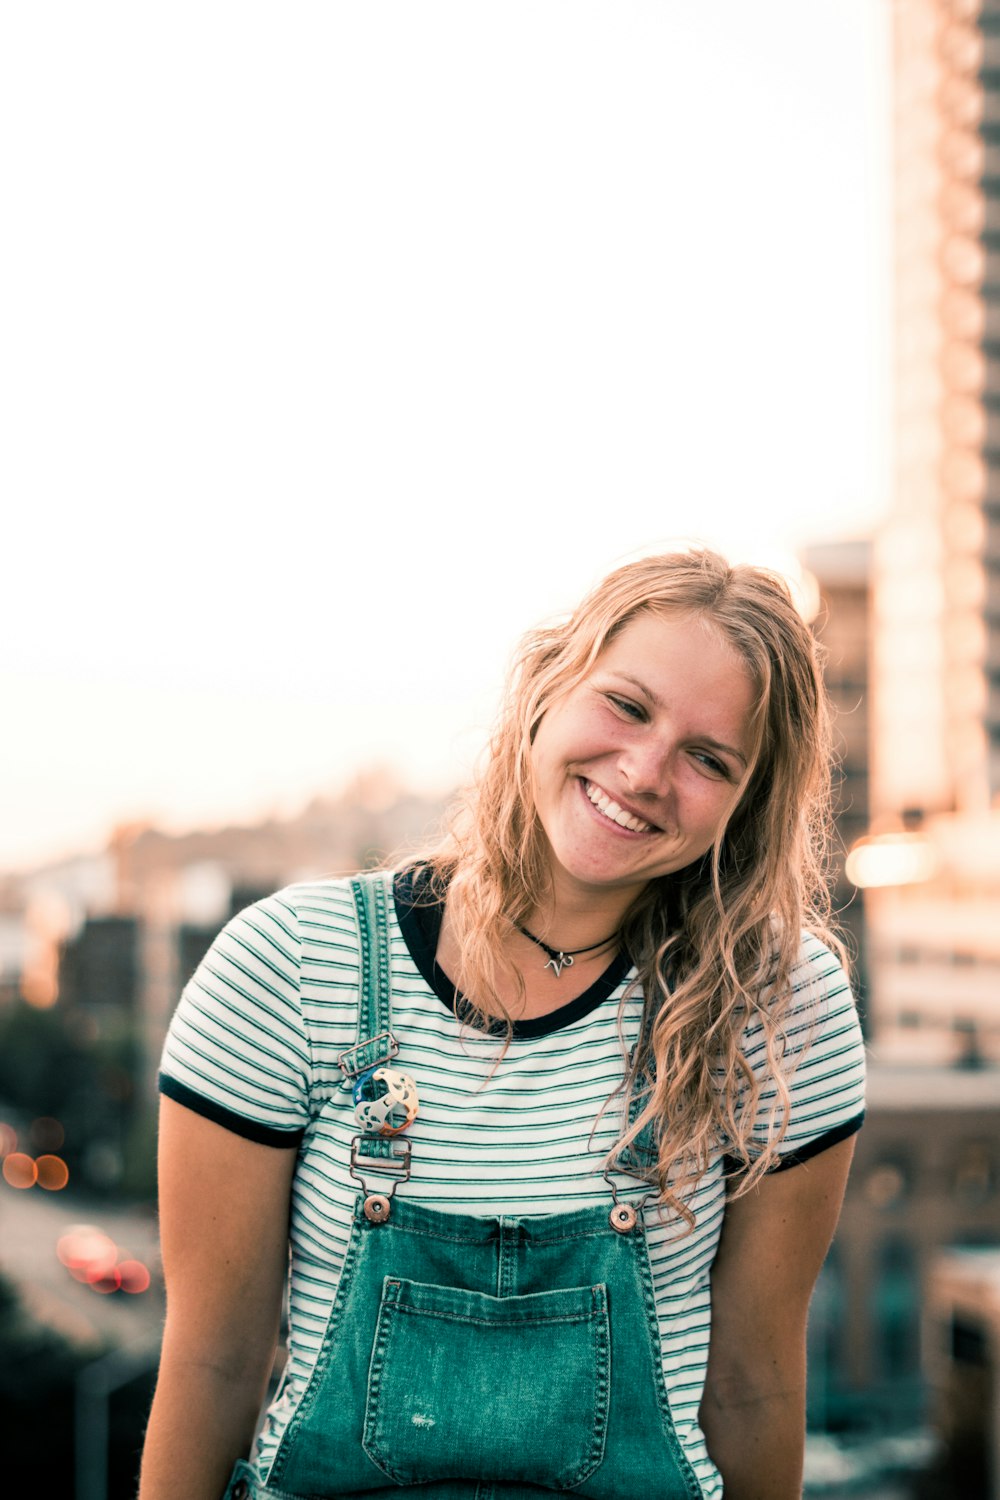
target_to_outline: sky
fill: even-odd
[[[329,3],[5,6],[0,19],[0,189],[7,223],[0,247],[0,715],[0,870],[99,846],[116,823],[143,819],[175,830],[292,811],[377,761],[420,790],[443,790],[468,776],[484,742],[510,650],[523,629],[566,608],[618,562],[692,540],[793,572],[803,543],[866,533],[884,511],[888,486],[888,56],[886,7],[878,0],[661,0]]]

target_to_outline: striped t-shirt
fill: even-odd
[[[160,1087],[168,1096],[252,1140],[301,1150],[293,1184],[288,1354],[282,1385],[261,1427],[254,1456],[263,1481],[316,1360],[337,1290],[359,1185],[349,1174],[350,1142],[359,1127],[337,1057],[356,1041],[360,968],[354,906],[348,881],[326,881],[292,886],[250,907],[226,925],[187,986],[172,1021],[163,1056]],[[401,1051],[395,1064],[416,1078],[420,1113],[410,1129],[412,1175],[395,1193],[441,1211],[503,1215],[545,1214],[611,1203],[603,1163],[619,1132],[623,1050],[637,1039],[642,998],[626,992],[636,973],[622,956],[584,994],[552,1014],[519,1023],[498,1066],[499,1041],[456,1019],[454,990],[434,961],[436,911],[412,902],[412,874],[397,875],[389,922],[393,1029]],[[697,1420],[705,1375],[710,1325],[709,1276],[726,1205],[722,1150],[688,1200],[696,1228],[649,1203],[644,1215],[666,1385],[677,1435],[709,1500],[722,1495],[722,1481],[708,1454]],[[789,1053],[800,1053],[789,1081],[791,1101],[781,1157],[790,1166],[853,1133],[863,1116],[864,1051],[854,1004],[842,968],[822,943],[805,936],[792,981],[795,999],[786,1024]],[[744,1038],[744,1053],[755,1070],[766,1068],[763,1035],[751,1026]],[[615,1181],[624,1199],[641,1197],[644,1187],[623,1174]],[[763,1090],[761,1137],[773,1088]]]

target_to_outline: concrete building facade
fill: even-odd
[[[894,0],[895,390],[895,491],[891,515],[876,542],[875,564],[873,808],[876,814],[970,812],[988,809],[1000,790],[1000,3],[996,0]]]
[[[893,6],[895,254],[895,484],[890,515],[876,538],[873,558],[871,795],[872,833],[848,862],[848,875],[867,892],[872,1034],[883,1056],[940,1061],[1000,1055],[1000,0],[896,0]]]

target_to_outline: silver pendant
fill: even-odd
[[[544,966],[544,968],[552,968],[556,978],[560,977],[563,968],[572,966],[574,961],[572,954],[569,954],[561,951],[551,955]]]

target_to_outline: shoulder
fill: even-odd
[[[849,975],[840,959],[825,942],[808,930],[800,934],[798,951],[789,973],[783,996],[775,993],[775,998],[783,1001],[786,1035],[804,1037],[808,1029],[817,1026],[825,1027],[837,1018],[856,1021],[857,1012]]]
[[[229,922],[220,937],[260,934],[283,934],[296,945],[300,960],[307,959],[310,953],[319,953],[332,957],[354,953],[357,947],[357,922],[352,882],[359,878],[374,885],[377,877],[367,874],[360,877],[348,876],[306,880],[290,884],[246,907]],[[388,893],[388,908],[392,908],[391,888],[386,875],[378,881]]]
[[[837,954],[819,937],[810,931],[802,930],[784,979],[765,985],[759,995],[759,1002],[747,1025],[746,1034],[749,1039],[767,1030],[778,1030],[792,1043],[797,1038],[800,1044],[813,1028],[826,1025],[836,1017],[857,1019],[857,1012],[849,975]],[[776,944],[773,954],[775,969],[780,957]]]
[[[286,886],[247,907],[240,913],[241,917],[258,913],[286,912],[299,927],[312,925],[319,928],[338,923],[353,910],[351,878],[346,876],[299,881]]]
[[[794,1071],[815,1054],[831,1059],[838,1058],[863,1068],[864,1042],[856,1004],[848,974],[838,956],[815,933],[801,932],[797,951],[784,984],[766,989],[760,1006],[746,1028],[743,1047],[751,1061],[765,1051],[768,1037],[779,1037],[786,1070]]]
[[[257,1032],[271,1046],[277,1039],[303,1048],[308,1028],[302,997],[318,968],[343,965],[357,969],[357,940],[350,883],[348,879],[296,882],[256,901],[234,914],[216,935],[183,990],[172,1028],[175,1032],[186,1023],[204,1025],[206,1021],[230,1031],[238,1026],[247,1037]]]
[[[840,959],[814,934],[802,933],[797,961],[790,974],[787,989],[787,1004],[782,1025],[787,1065],[793,1076],[801,1072],[803,1076],[797,1087],[800,1093],[819,1080],[838,1096],[850,1095],[860,1108],[863,1097],[865,1076],[865,1042],[850,979]]]
[[[784,988],[767,991],[763,1003],[744,1030],[742,1051],[759,1084],[756,1131],[770,1134],[776,1122],[785,1124],[779,1153],[790,1165],[854,1132],[863,1121],[866,1077],[865,1042],[849,978],[838,957],[817,936],[804,931]]]

